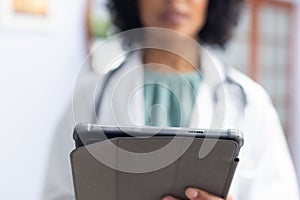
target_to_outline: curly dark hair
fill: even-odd
[[[231,37],[233,32],[234,27],[237,25],[244,1],[245,0],[209,0],[206,22],[204,26],[198,34],[199,38],[199,42],[203,44],[224,46]],[[109,0],[107,5],[110,12],[111,12],[113,23],[117,27],[119,31],[126,31],[131,29],[143,27],[142,26],[139,15],[138,6],[138,0]]]

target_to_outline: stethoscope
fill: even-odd
[[[213,90],[213,102],[215,106],[217,104],[219,100],[219,96],[218,95],[220,90],[225,86],[230,86],[233,90],[233,86],[238,92],[241,108],[240,107],[241,111],[243,114],[246,107],[248,102],[247,101],[247,97],[244,89],[243,86],[238,83],[228,75],[228,68],[229,67],[224,64],[225,72],[225,76],[224,80],[216,85]],[[95,100],[96,100],[95,104],[95,108],[96,116],[99,116],[101,105],[102,104],[105,92],[112,78],[119,70],[123,68],[123,67],[126,63],[127,59],[125,59],[119,66],[112,69],[104,75],[102,83],[98,91],[100,91],[96,96]]]

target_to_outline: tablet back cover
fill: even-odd
[[[147,200],[160,199],[164,196],[169,194],[185,200],[184,192],[187,187],[196,187],[221,197],[226,198],[238,161],[235,156],[238,150],[238,146],[236,142],[229,140],[220,140],[199,138],[195,138],[186,150],[184,144],[192,140],[184,138],[151,137],[153,138],[116,138],[104,141],[78,148],[71,153],[71,160],[76,200],[97,200],[101,199],[120,200],[126,199],[131,200]],[[127,166],[132,166],[132,161],[125,156],[121,156],[120,149],[137,153],[145,153],[155,151],[168,144],[171,140],[175,142],[163,156],[167,159],[172,159],[176,160],[169,165],[157,170],[141,173],[126,172],[117,170]],[[215,144],[211,151],[203,158],[199,158],[199,151],[204,141]],[[147,169],[147,166],[143,166],[143,161],[139,162],[133,164],[137,169]]]

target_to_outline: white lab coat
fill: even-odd
[[[240,152],[240,161],[230,191],[234,200],[273,200],[278,199],[298,200],[298,188],[294,169],[285,138],[276,112],[269,97],[263,88],[238,71],[232,68],[226,70],[219,60],[211,56],[212,62],[207,58],[203,58],[201,63],[203,76],[205,81],[200,85],[196,100],[196,105],[192,115],[190,127],[205,128],[240,128],[244,134],[245,143]],[[74,199],[73,187],[69,155],[74,148],[74,142],[72,138],[72,130],[75,124],[81,122],[95,122],[93,107],[94,97],[94,86],[97,81],[97,76],[88,74],[81,78],[81,84],[76,88],[73,103],[73,111],[71,104],[67,110],[58,128],[53,142],[46,179],[45,189],[43,193],[43,200],[61,200]],[[100,115],[97,123],[113,125],[144,125],[144,118],[143,91],[140,87],[143,83],[143,71],[142,67],[134,68],[141,65],[141,57],[139,53],[135,53],[128,58],[126,63],[112,77],[106,87],[100,108]],[[219,98],[218,103],[213,103],[213,92],[207,88],[212,88],[226,79],[226,72],[229,77],[242,86],[247,98],[247,104],[245,108],[241,107],[241,94],[233,89],[231,85],[225,85],[225,98]],[[215,72],[212,68],[213,62],[220,77],[216,78]],[[217,118],[213,118],[213,110],[217,107],[221,107],[215,111]],[[225,116],[221,116],[224,108]],[[75,117],[74,122],[73,113]]]

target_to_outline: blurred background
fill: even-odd
[[[0,119],[1,129],[0,152],[1,157],[0,176],[0,199],[27,199],[36,200],[40,199],[51,141],[54,135],[54,131],[67,104],[71,101],[74,84],[81,65],[90,49],[115,31],[111,25],[109,12],[105,8],[105,0],[0,0],[0,90],[1,94],[0,103]],[[225,61],[247,74],[253,79],[262,84],[269,93],[278,112],[291,150],[299,178],[300,172],[300,104],[300,32],[300,0],[247,0],[241,20],[234,35],[233,40],[227,45],[225,50],[215,48],[211,49]],[[92,65],[97,69],[101,64],[98,53],[94,52],[91,58]]]

